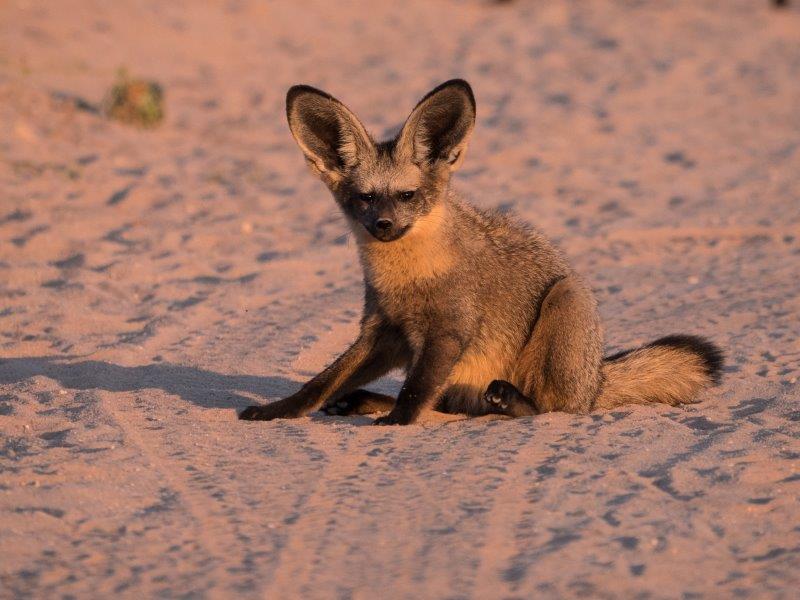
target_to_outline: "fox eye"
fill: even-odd
[[[400,198],[405,201],[411,200],[415,195],[416,191],[417,190],[410,190],[408,191],[404,191],[400,193]]]
[[[358,193],[357,196],[359,200],[365,203],[371,203],[374,199],[376,194],[372,193]]]

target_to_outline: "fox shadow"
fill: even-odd
[[[151,389],[159,389],[204,408],[241,408],[292,394],[300,387],[299,383],[280,376],[229,375],[203,369],[169,363],[153,363],[148,365],[128,367],[97,360],[72,361],[73,357],[42,356],[0,359],[0,384],[20,383],[36,376],[43,376],[55,380],[65,389],[80,390],[98,389],[115,392],[133,392]]]

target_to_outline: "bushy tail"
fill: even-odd
[[[671,405],[694,402],[699,392],[706,388],[719,383],[723,361],[723,352],[715,345],[702,337],[687,335],[672,335],[657,340],[639,348],[623,352],[604,359],[602,369],[605,381],[602,391],[595,404],[595,409],[607,409],[629,404],[663,403]]]

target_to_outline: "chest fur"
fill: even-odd
[[[456,264],[456,255],[441,227],[445,215],[443,206],[436,206],[426,215],[417,220],[405,236],[397,240],[385,243],[374,239],[359,229],[359,249],[362,265],[367,279],[380,294],[401,294],[409,292],[415,287],[424,286],[429,282],[449,272]]]

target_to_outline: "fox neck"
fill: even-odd
[[[358,223],[351,223],[358,245],[359,252],[366,280],[380,291],[389,291],[421,283],[440,276],[451,270],[455,262],[452,242],[445,230],[444,223],[448,222],[448,213],[450,209],[447,200],[443,199],[433,207],[429,213],[418,219],[407,233],[399,239],[391,242],[382,242],[375,239]]]

